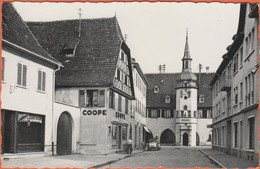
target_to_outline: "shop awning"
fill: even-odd
[[[146,131],[147,132],[151,133],[151,132],[145,125],[144,128]]]

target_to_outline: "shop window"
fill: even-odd
[[[122,140],[126,140],[127,138],[127,128],[124,126],[122,126]]]
[[[26,87],[27,73],[27,66],[23,64],[19,63],[18,62],[17,77],[17,85],[21,86]]]
[[[4,77],[5,73],[5,59],[6,58],[2,57],[2,65],[1,76],[1,80],[4,81],[5,79],[5,75]]]
[[[105,90],[79,90],[79,106],[82,107],[104,107],[105,105]]]
[[[38,72],[38,88],[36,88],[40,91],[45,91],[46,77],[46,73],[40,70]]]
[[[117,131],[117,127],[114,123],[112,126],[112,139],[116,139]]]
[[[254,123],[255,119],[254,117],[250,118],[248,120],[249,131],[248,129],[249,135],[249,141],[248,139],[249,143],[249,149],[254,149],[254,141],[255,135],[254,137],[255,133],[254,135],[255,131],[255,121]]]
[[[165,103],[170,103],[170,96],[168,95],[166,96],[165,97]]]

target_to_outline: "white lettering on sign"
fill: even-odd
[[[95,116],[98,115],[96,116],[101,115],[106,115],[106,110],[83,110],[82,113],[84,115],[93,115]]]
[[[125,114],[117,112],[115,114],[116,118],[124,119],[125,121]]]

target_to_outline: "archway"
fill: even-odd
[[[189,140],[189,135],[186,133],[184,133],[183,136],[183,146],[188,146]]]
[[[160,138],[160,143],[163,145],[175,145],[175,134],[171,131],[173,130],[167,129],[163,131]]]
[[[68,112],[63,112],[60,116],[58,121],[57,134],[57,155],[66,155],[71,154],[72,150],[72,126],[71,117]]]
[[[200,138],[197,132],[196,135],[196,146],[199,146],[200,144]]]

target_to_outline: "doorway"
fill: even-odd
[[[122,133],[121,134],[122,130],[122,126],[118,126],[118,131],[119,129],[118,134],[118,149],[121,149],[121,141],[122,135],[121,137]]]
[[[186,133],[184,133],[183,136],[183,146],[188,146],[189,139],[189,135]]]
[[[63,112],[65,113],[62,113],[58,121],[57,134],[57,155],[67,155],[72,153],[72,125],[70,116],[67,112]]]

